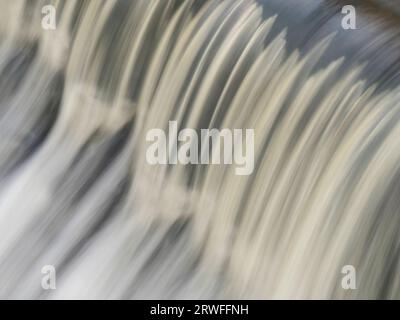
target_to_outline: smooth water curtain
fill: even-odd
[[[0,0],[0,298],[101,298],[105,299],[168,298],[300,299],[400,298],[400,178],[400,71],[399,8],[395,1],[352,1],[356,15],[356,29],[343,29],[343,1],[323,0]],[[177,137],[163,149],[154,148],[154,164],[146,157],[152,142],[147,139],[154,128],[152,139]],[[240,145],[241,156],[252,155],[253,169],[242,175],[235,173],[243,164],[232,155]],[[54,268],[54,288],[44,288],[42,278]],[[55,28],[44,28],[42,19],[54,12]],[[175,162],[156,163],[161,151],[166,158],[177,151]],[[204,148],[201,130],[217,133]],[[246,137],[245,131],[254,132],[253,153]],[[351,271],[355,288],[344,286]],[[208,150],[210,163],[200,161]],[[168,132],[171,120],[178,132]],[[220,162],[213,163],[212,155],[220,155]]]

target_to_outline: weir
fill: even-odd
[[[289,299],[400,298],[399,256],[399,206],[400,120],[398,4],[388,1],[353,1],[357,11],[357,30],[344,30],[341,26],[341,1],[317,0],[150,0],[0,0],[0,265],[0,298],[118,298]],[[254,129],[254,170],[248,175],[235,175],[235,166],[195,165],[150,165],[146,159],[148,131],[157,128],[167,131],[171,120],[181,129]],[[44,290],[40,286],[40,269],[51,264],[57,272],[57,290]],[[356,290],[343,290],[341,269],[350,264],[357,272]],[[56,10],[56,30],[42,29],[42,6],[53,5]]]

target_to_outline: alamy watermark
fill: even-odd
[[[342,19],[341,24],[343,29],[347,30],[352,29],[352,30],[356,29],[356,10],[354,6],[352,5],[347,5],[343,7],[341,12],[345,15]]]
[[[163,164],[223,164],[236,165],[235,172],[236,175],[250,175],[254,169],[254,129],[245,129],[245,134],[243,129],[200,129],[200,139],[196,130],[187,128],[179,131],[177,121],[169,121],[168,133],[161,129],[156,128],[148,131],[146,135],[146,142],[153,142],[147,147],[146,156],[147,162],[152,165]]]
[[[44,290],[52,290],[56,289],[56,271],[54,266],[52,265],[46,265],[42,267],[41,272],[41,273],[45,275],[43,276],[41,281],[41,285]]]
[[[344,265],[341,271],[342,274],[346,274],[345,275],[342,279],[341,284],[343,289],[348,290],[350,289],[355,290],[356,288],[356,270],[354,266],[350,265]]]
[[[41,11],[43,16],[42,18],[41,25],[44,30],[55,30],[56,28],[56,9],[54,6],[50,5],[45,5],[47,6],[43,6]]]

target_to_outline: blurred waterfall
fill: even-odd
[[[341,1],[307,0],[0,0],[0,245],[0,297],[32,299],[77,298],[103,299],[170,298],[300,299],[400,298],[400,179],[400,40],[396,13],[399,7],[387,1],[381,11],[357,2],[357,30],[342,30]],[[176,120],[181,128],[250,128],[255,130],[255,168],[250,176],[236,176],[231,165],[149,165],[146,161],[146,133],[153,128],[167,129],[169,120]],[[42,30],[42,7],[51,4],[57,9],[57,30]],[[53,265],[57,272],[57,290],[42,290],[43,265]],[[353,265],[357,272],[357,290],[344,290],[341,285],[344,265]]]

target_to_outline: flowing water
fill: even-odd
[[[323,298],[400,298],[400,166],[400,66],[398,5],[390,1],[358,1],[357,6],[357,30],[342,30],[341,1],[317,0],[53,0],[0,0],[0,245],[0,298],[248,298]],[[237,176],[232,165],[149,165],[146,160],[146,133],[153,128],[167,129],[170,120],[176,121],[182,129],[232,128],[255,129],[254,170],[250,176]],[[57,14],[57,30],[44,30],[41,25],[43,5],[54,4]],[[42,266],[54,265],[57,277],[57,290],[42,290]],[[357,290],[343,290],[341,270],[347,264],[356,269]]]

